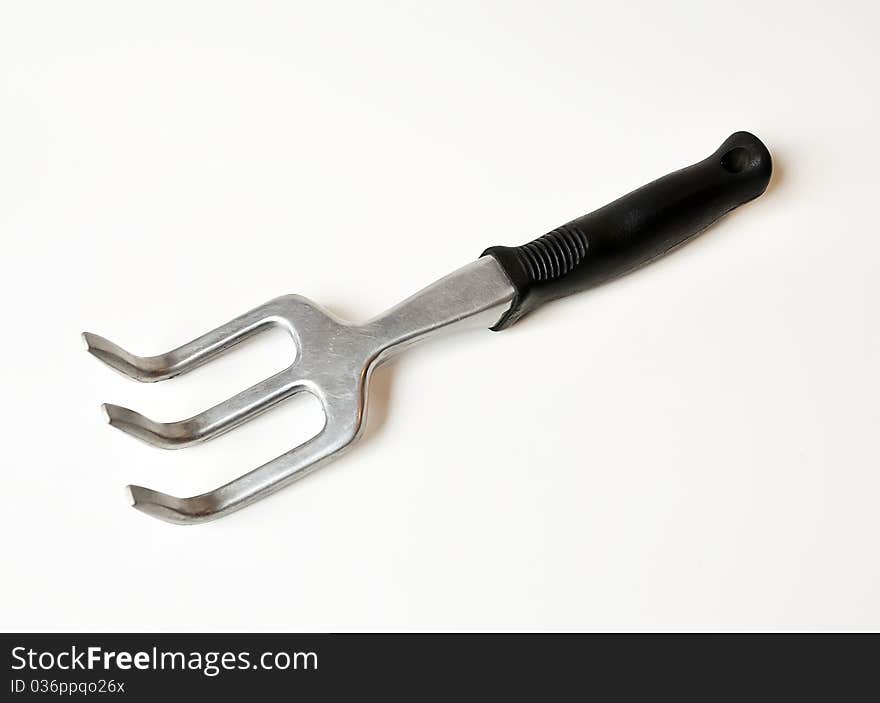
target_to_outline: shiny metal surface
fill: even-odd
[[[442,330],[466,325],[492,327],[509,307],[515,291],[494,258],[487,256],[459,269],[377,317],[359,325],[340,320],[298,294],[279,297],[164,355],[137,357],[98,335],[83,333],[88,351],[116,370],[139,381],[154,382],[188,372],[249,337],[272,326],[280,326],[291,334],[298,350],[295,360],[288,368],[192,418],[172,423],[157,423],[132,410],[109,404],[103,405],[110,424],[150,444],[167,449],[180,448],[215,437],[247,421],[294,394],[307,391],[319,399],[325,415],[325,426],[315,437],[233,481],[210,492],[185,499],[137,486],[128,486],[133,506],[150,515],[174,523],[190,524],[215,519],[250,504],[319,468],[324,462],[348,449],[362,432],[367,405],[369,380],[372,370],[395,353]]]

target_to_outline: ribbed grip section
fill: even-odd
[[[559,227],[531,242],[515,248],[516,256],[533,281],[548,281],[565,275],[574,269],[585,257],[589,246],[586,234],[572,222]]]

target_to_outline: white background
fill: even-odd
[[[3,299],[0,625],[6,629],[810,629],[880,629],[880,411],[878,56],[874,2],[665,2],[659,3],[4,2],[0,7],[0,220]],[[111,372],[82,350],[79,332],[92,330],[144,355],[167,350],[278,294],[297,291],[352,319],[365,319],[475,257],[489,244],[520,244],[661,175],[706,156],[739,128],[755,132],[771,149],[776,170],[767,193],[670,257],[601,289],[547,306],[504,334],[473,331],[420,347],[378,373],[366,437],[354,451],[307,479],[227,519],[187,529],[159,522],[128,507],[123,486],[133,482],[184,496],[208,490],[284,452],[320,427],[318,405],[301,396],[233,433],[196,448],[163,453],[104,425],[98,405],[113,401],[165,421],[192,415],[286,365],[292,349],[278,332],[182,379],[142,386]]]

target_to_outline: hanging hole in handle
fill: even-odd
[[[724,154],[721,158],[721,164],[726,171],[736,174],[741,172],[748,166],[751,156],[748,150],[743,147],[735,147]]]

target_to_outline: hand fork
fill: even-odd
[[[502,330],[542,303],[592,287],[637,268],[689,240],[727,212],[763,193],[771,177],[771,156],[760,140],[745,131],[733,134],[709,158],[653,182],[588,215],[582,216],[521,247],[490,247],[477,260],[452,273],[370,321],[358,325],[339,319],[298,294],[279,297],[168,353],[149,357],[136,356],[98,335],[83,333],[89,352],[119,372],[142,382],[161,381],[190,371],[271,326],[280,326],[292,335],[298,352],[291,366],[191,419],[167,423],[155,422],[138,413],[116,405],[104,404],[110,424],[148,443],[167,449],[182,448],[220,435],[253,418],[295,393],[308,392],[318,398],[325,414],[324,428],[312,439],[223,486],[198,496],[180,498],[138,486],[128,486],[133,506],[150,515],[177,524],[191,524],[215,519],[237,510],[310,473],[351,446],[364,427],[370,377],[376,367],[397,352],[444,329],[472,324]]]

